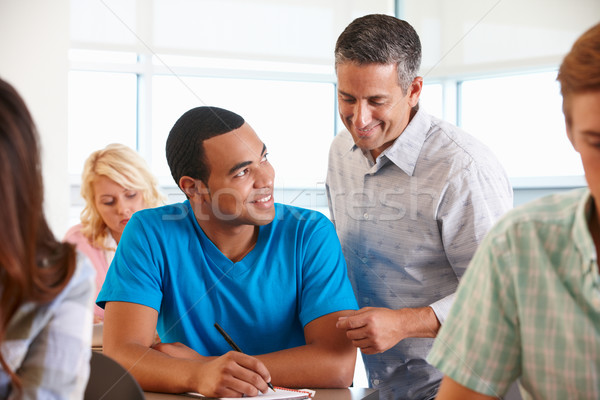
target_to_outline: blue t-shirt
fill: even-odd
[[[225,257],[202,231],[190,207],[189,201],[181,203],[137,212],[127,224],[96,304],[103,308],[107,301],[121,301],[145,305],[159,311],[157,330],[163,342],[182,342],[204,356],[220,355],[232,350],[215,328],[213,323],[218,322],[244,352],[253,355],[268,353],[305,344],[303,327],[314,319],[333,312],[357,308],[357,304],[347,276],[346,266],[339,242],[332,223],[320,213],[277,203],[274,221],[260,228],[257,242],[253,250],[240,261],[235,263]]]

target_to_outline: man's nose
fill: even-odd
[[[274,171],[271,165],[267,163],[267,164],[263,165],[257,169],[256,174],[256,178],[254,184],[257,188],[269,187],[273,186],[274,175]]]
[[[368,106],[362,102],[357,102],[354,107],[353,124],[358,128],[363,128],[369,125],[372,119],[371,112]]]

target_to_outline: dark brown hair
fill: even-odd
[[[56,240],[48,225],[43,212],[43,187],[37,129],[22,98],[10,84],[0,78],[0,227],[0,308],[0,344],[4,341],[8,325],[18,308],[25,303],[44,304],[54,299],[62,290],[73,274],[75,267],[75,252],[72,246]],[[20,388],[20,381],[0,353],[0,364],[11,377],[13,384]]]
[[[568,126],[571,122],[570,111],[570,100],[572,94],[600,90],[600,24],[597,24],[588,30],[577,39],[569,53],[565,57],[560,67],[557,79],[560,83],[563,100],[563,111]]]

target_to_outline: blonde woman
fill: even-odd
[[[96,297],[101,288],[123,231],[130,217],[137,211],[158,206],[164,204],[164,197],[159,191],[156,179],[149,170],[144,160],[137,152],[122,144],[110,144],[106,148],[94,152],[86,159],[82,176],[81,194],[86,203],[81,215],[81,223],[74,226],[67,232],[64,240],[73,244],[90,259],[96,270]],[[103,322],[104,310],[95,305],[94,316],[94,323]]]

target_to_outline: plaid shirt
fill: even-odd
[[[588,189],[580,189],[564,194],[549,196],[514,210],[492,229],[479,248],[458,289],[455,302],[427,360],[455,381],[475,391],[494,396],[503,395],[511,383],[519,377],[524,398],[563,399],[600,399],[600,278],[595,248],[588,226],[591,197]]]
[[[21,380],[24,389],[20,392],[13,391],[9,376],[0,366],[0,399],[82,399],[88,381],[91,351],[91,340],[93,321],[94,270],[86,257],[78,256],[78,263],[75,273],[65,288],[51,303],[41,306],[30,303],[22,305],[9,323],[5,339],[0,348],[5,359],[12,370],[16,371]]]

